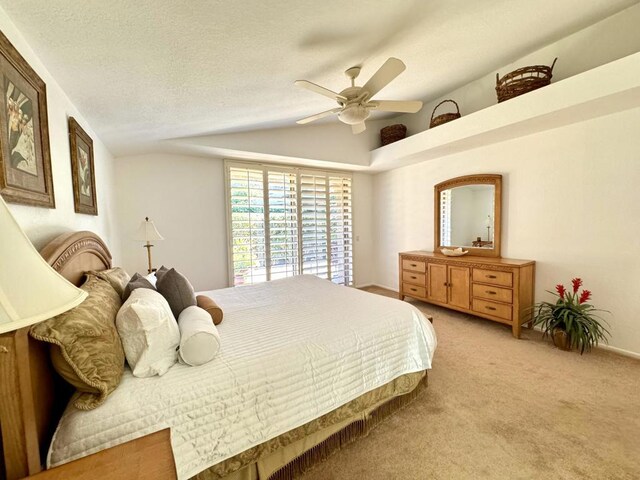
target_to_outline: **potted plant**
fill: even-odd
[[[533,323],[541,326],[544,336],[551,336],[555,345],[564,350],[578,349],[582,355],[586,351],[590,351],[593,346],[597,346],[599,341],[606,341],[610,333],[601,322],[607,323],[597,314],[604,311],[596,309],[593,305],[587,303],[591,297],[591,292],[585,289],[579,292],[582,282],[581,278],[573,278],[572,283],[572,292],[570,292],[561,284],[556,285],[556,292],[549,292],[558,298],[555,302],[540,302],[533,307],[534,312]]]

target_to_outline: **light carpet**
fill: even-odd
[[[303,480],[368,479],[640,479],[640,361],[599,349],[584,355],[558,350],[538,332],[525,329],[521,340],[513,339],[509,327],[416,301],[415,305],[433,317],[438,339],[438,347],[429,376],[429,387],[411,404],[383,423],[368,436],[345,448],[303,475]],[[371,292],[395,296],[393,292],[370,287]]]

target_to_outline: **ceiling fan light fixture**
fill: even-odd
[[[344,123],[349,125],[353,125],[361,123],[365,120],[370,116],[370,109],[360,104],[354,104],[345,106],[343,110],[339,112],[338,117],[340,121]]]

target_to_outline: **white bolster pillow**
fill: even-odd
[[[180,360],[184,363],[193,366],[197,366],[202,365],[212,360],[220,349],[220,340],[217,328],[214,325],[209,314],[202,308],[195,306],[189,306],[180,313],[178,320],[178,324],[181,335],[179,353]]]

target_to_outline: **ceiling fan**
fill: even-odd
[[[296,80],[295,85],[323,95],[337,101],[339,107],[316,114],[297,121],[298,124],[305,124],[323,118],[332,114],[337,114],[340,121],[351,126],[354,134],[362,133],[366,129],[365,121],[373,110],[403,113],[417,113],[423,106],[422,101],[406,101],[372,100],[372,97],[393,80],[407,68],[401,60],[391,57],[379,69],[363,86],[355,86],[355,80],[360,73],[361,67],[357,66],[348,69],[345,73],[347,77],[351,79],[351,86],[338,93],[308,81],[304,80]]]

